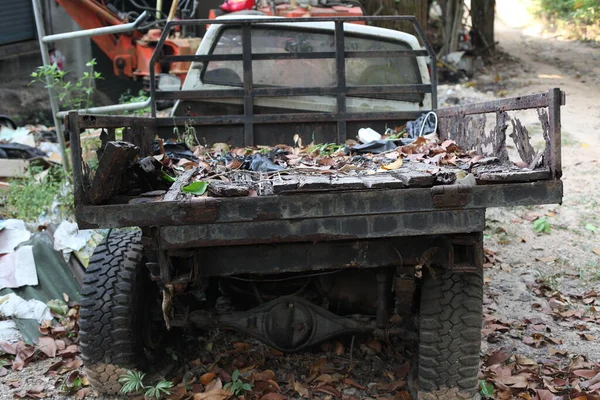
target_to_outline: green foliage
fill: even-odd
[[[551,229],[551,224],[548,218],[549,217],[544,216],[536,219],[532,223],[534,231],[537,233],[550,233],[552,228]]]
[[[163,170],[161,170],[161,176],[165,182],[172,183],[176,181],[176,178],[175,178],[168,174]]]
[[[206,191],[208,187],[208,182],[196,181],[198,182],[194,182],[182,187],[182,192],[193,194],[199,196],[203,195]]]
[[[314,145],[307,150],[309,154],[317,152],[321,156],[327,157],[330,156],[337,151],[344,148],[344,145],[337,144],[333,143],[327,143],[323,144],[320,144]]]
[[[75,109],[88,108],[92,106],[92,101],[91,97],[94,92],[94,81],[97,79],[103,79],[100,73],[94,70],[96,64],[96,60],[92,59],[85,65],[90,69],[75,81],[68,80],[68,71],[60,70],[56,64],[45,66],[39,66],[31,75],[32,79],[31,84],[38,82],[44,84],[46,88],[52,88],[58,99],[60,107],[64,109]]]
[[[584,228],[590,231],[595,233],[598,232],[598,228],[594,225],[590,223],[586,223]]]
[[[145,374],[138,371],[134,371],[128,370],[126,373],[120,376],[118,381],[122,384],[121,393],[128,394],[138,392],[145,388],[143,381]]]
[[[154,386],[146,387],[145,397],[151,399],[153,398],[158,400],[164,396],[167,396],[171,394],[171,388],[173,387],[173,383],[171,381],[161,380]]]
[[[73,214],[74,206],[72,187],[70,184],[70,179],[61,166],[51,166],[46,173],[41,167],[31,166],[28,172],[29,177],[10,180],[10,185],[5,198],[5,209],[10,217],[22,219],[26,221],[35,222],[45,212],[49,212],[55,199],[59,204],[57,217],[62,218],[67,218]]]
[[[485,398],[494,398],[494,386],[490,383],[486,381],[480,379],[479,384],[480,390],[480,394]]]
[[[251,384],[245,383],[240,379],[240,374],[239,370],[235,370],[232,375],[232,378],[231,382],[227,383],[223,388],[232,392],[236,396],[243,395],[247,391],[251,391],[253,387]]]
[[[137,97],[132,94],[130,89],[129,89],[119,97],[119,104],[128,104],[133,103],[144,102],[148,100],[149,98],[145,91],[141,90],[139,91]],[[151,113],[151,107],[146,107],[138,110],[123,111],[123,115],[135,115],[142,116]]]
[[[137,371],[127,370],[126,373],[119,377],[119,381],[122,385],[120,392],[125,395],[137,393],[143,391],[146,399],[160,399],[170,395],[173,384],[171,381],[163,380],[158,381],[154,386],[144,384],[144,379],[147,374]]]
[[[200,143],[197,137],[197,133],[195,127],[187,122],[186,121],[184,128],[183,133],[180,133],[178,126],[173,128],[174,133],[177,137],[177,140],[186,144],[190,148],[194,147],[195,145],[199,145]]]
[[[538,16],[543,16],[561,20],[570,21],[584,25],[595,25],[600,24],[600,0],[536,0],[533,2],[534,10]]]

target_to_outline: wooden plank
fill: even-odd
[[[218,181],[210,181],[207,189],[209,193],[215,197],[232,197],[249,196],[249,187],[247,184],[239,183],[228,182]]]
[[[331,184],[331,177],[327,175],[299,175],[298,178],[299,181],[298,190],[310,190],[325,189],[329,189]]]
[[[383,174],[369,175],[360,177],[365,187],[375,189],[383,188],[392,189],[399,189],[405,187],[402,181],[396,178],[391,174],[385,173]]]
[[[434,180],[434,176],[430,173],[418,171],[402,170],[391,171],[393,175],[403,183],[405,187],[412,188],[425,187],[429,187],[433,186]]]
[[[509,183],[530,182],[550,179],[551,173],[547,170],[536,170],[534,171],[519,171],[497,172],[488,172],[482,173],[476,176],[478,183],[484,183],[488,182],[497,183]]]
[[[333,176],[331,179],[331,189],[336,190],[344,190],[361,189],[365,188],[364,182],[359,177],[347,176]]]
[[[523,96],[497,100],[441,109],[435,110],[439,118],[452,117],[458,115],[464,115],[490,113],[546,107],[551,103],[550,92],[541,93]],[[558,104],[564,104],[562,96],[559,95]]]
[[[136,226],[175,226],[201,224],[209,222],[225,223],[245,221],[249,222],[269,220],[297,220],[323,217],[401,213],[408,213],[439,210],[434,205],[430,188],[401,188],[403,189],[322,192],[318,193],[296,193],[284,196],[221,198],[201,197],[202,201],[155,202],[142,205],[119,205],[81,206],[76,208],[76,217],[81,229],[96,228],[112,228]],[[472,187],[469,203],[463,208],[467,209],[561,203],[564,184],[559,180],[537,182],[481,185]]]
[[[177,178],[175,182],[174,181],[165,196],[163,201],[175,201],[181,193],[181,188],[187,184],[191,178],[196,172],[198,168],[193,168],[188,170],[179,176]]]
[[[283,177],[279,176],[274,178],[272,182],[274,193],[281,193],[286,191],[295,190],[299,184],[299,180],[293,177]]]
[[[134,160],[138,153],[138,148],[131,143],[111,141],[107,143],[88,192],[88,201],[92,204],[100,204],[121,191],[124,177],[130,163]]]

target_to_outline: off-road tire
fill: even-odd
[[[144,304],[144,291],[146,276],[144,275],[143,250],[140,231],[113,231],[96,249],[90,261],[83,283],[80,317],[80,343],[84,369],[94,389],[100,393],[115,394],[119,392],[121,385],[118,380],[125,370],[139,367],[143,356],[142,334],[143,324],[141,311]]]
[[[424,270],[421,294],[419,326],[418,391],[418,400],[478,399],[478,373],[481,338],[483,283],[482,273],[455,273],[448,270],[438,269],[432,271]]]

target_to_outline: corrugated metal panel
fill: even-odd
[[[30,0],[0,0],[0,45],[8,44],[18,42],[35,39],[35,25],[32,4]]]

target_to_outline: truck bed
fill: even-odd
[[[489,207],[560,203],[562,199],[562,183],[560,179],[560,105],[564,103],[564,94],[556,89],[546,93],[454,108],[437,110],[439,121],[439,141],[450,140],[469,152],[471,157],[445,164],[405,159],[400,167],[385,171],[381,166],[391,161],[380,155],[369,156],[385,158],[380,163],[365,169],[328,169],[304,166],[268,173],[240,170],[207,173],[201,168],[191,168],[184,172],[165,190],[131,196],[116,194],[102,204],[93,204],[89,194],[105,192],[106,188],[93,186],[97,181],[113,183],[125,168],[117,162],[106,163],[112,167],[101,171],[101,164],[93,179],[81,159],[80,131],[86,129],[125,127],[124,140],[140,149],[150,148],[148,142],[154,139],[152,124],[167,124],[150,118],[94,116],[70,114],[68,118],[74,160],[81,160],[74,164],[77,220],[81,228],[158,227],[165,248],[177,249],[192,246],[211,246],[282,242],[336,240],[476,232],[484,229],[485,208]],[[529,132],[507,111],[537,109],[545,147],[535,151],[529,142]],[[209,183],[207,193],[201,196],[182,192],[181,188],[196,179]],[[490,131],[485,126],[486,114],[492,114],[497,122]],[[507,145],[506,137],[513,138],[514,145]]]

